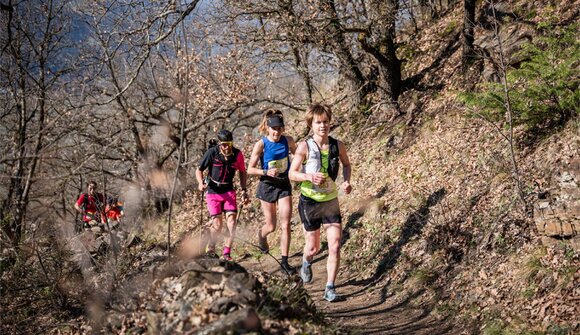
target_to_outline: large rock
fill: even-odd
[[[551,237],[563,237],[568,238],[577,236],[580,231],[580,189],[578,186],[580,183],[580,159],[575,159],[566,166],[560,169],[552,178],[550,187],[534,205],[534,219],[537,230],[540,235]]]
[[[498,59],[503,53],[504,62],[509,65],[515,65],[519,63],[523,60],[518,53],[523,45],[532,40],[533,30],[528,25],[522,24],[513,24],[499,31],[499,34],[496,36],[493,30],[485,30],[476,35],[474,45],[478,46],[484,53],[488,57],[485,57],[484,68],[482,75],[486,81],[496,81],[498,78]]]

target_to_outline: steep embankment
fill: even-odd
[[[497,69],[488,58],[479,61],[463,76],[460,70],[459,24],[462,12],[458,8],[435,22],[409,41],[403,51],[407,53],[406,74],[415,85],[400,97],[400,113],[376,108],[368,120],[338,127],[335,135],[347,144],[353,168],[353,194],[340,196],[344,217],[342,263],[337,285],[343,300],[332,304],[322,301],[325,279],[326,245],[314,261],[314,283],[304,286],[318,309],[324,313],[332,329],[323,324],[294,277],[286,281],[273,258],[255,252],[256,232],[263,219],[257,199],[243,209],[233,256],[259,279],[260,285],[250,276],[237,274],[214,262],[200,269],[192,258],[199,249],[195,241],[183,240],[181,253],[185,256],[181,265],[169,270],[155,270],[148,287],[128,281],[128,286],[143,286],[144,294],[133,296],[140,303],[129,306],[130,312],[120,319],[114,312],[107,314],[109,326],[116,329],[139,324],[145,329],[157,329],[161,318],[172,320],[172,329],[213,329],[233,311],[248,311],[248,305],[258,312],[262,327],[268,331],[281,333],[350,331],[365,333],[417,334],[440,333],[519,333],[535,331],[558,333],[573,332],[578,329],[579,258],[574,239],[547,240],[536,231],[531,210],[526,211],[514,182],[509,146],[501,134],[502,128],[477,118],[469,118],[457,98],[459,92],[473,88],[482,78],[489,79]],[[522,141],[525,130],[516,128],[516,159],[529,210],[541,195],[541,208],[569,208],[577,211],[580,143],[578,119],[572,119],[564,128],[526,142]],[[185,199],[172,228],[175,235],[194,235],[207,220],[204,207],[197,194]],[[504,40],[513,52],[533,31],[530,23],[509,22],[510,16],[506,16]],[[303,242],[301,225],[295,214],[293,221],[292,264],[299,267]],[[494,52],[493,31],[479,28],[477,44],[489,55]],[[303,130],[301,120],[290,115],[288,134],[299,134]],[[229,275],[242,277],[247,290],[233,285]],[[270,237],[273,257],[280,257],[275,234]],[[562,19],[569,18],[570,3],[559,8]],[[336,105],[337,119],[350,120]],[[196,310],[183,319],[184,306]],[[250,154],[251,141],[244,145],[244,153]],[[257,179],[250,178],[251,194]],[[544,7],[538,6],[536,16],[540,17]],[[578,214],[571,214],[570,220],[578,219]]]
[[[572,229],[578,229],[579,175],[580,138],[577,118],[569,121],[566,127],[525,143],[525,128],[516,129],[516,160],[528,210],[523,206],[514,180],[509,146],[498,125],[476,118],[466,118],[467,112],[458,102],[457,93],[476,86],[481,74],[489,78],[497,70],[489,58],[476,63],[467,75],[461,75],[458,37],[461,14],[458,9],[426,29],[408,49],[415,55],[407,69],[419,74],[417,88],[404,93],[400,100],[402,115],[378,112],[361,125],[342,125],[337,136],[347,143],[354,170],[353,179],[354,193],[340,198],[344,214],[343,256],[338,291],[346,300],[330,305],[321,299],[325,277],[325,248],[315,260],[315,283],[306,286],[315,301],[334,323],[365,333],[483,333],[546,331],[557,334],[577,331],[580,303],[578,238],[546,239],[537,230],[532,215],[538,216],[538,202],[560,202],[560,206],[571,213],[560,217],[560,222],[570,221]],[[533,31],[533,24],[506,20],[503,30],[509,58]],[[495,51],[493,31],[479,28],[477,42],[488,55]],[[300,264],[300,246],[303,242],[300,224],[295,223],[292,264]],[[278,265],[270,260],[249,260],[247,265],[256,270],[277,272]],[[577,15],[570,1],[556,10],[564,22]],[[554,8],[539,6],[532,22]],[[434,51],[430,46],[443,46]]]

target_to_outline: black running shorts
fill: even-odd
[[[275,203],[280,199],[286,197],[291,196],[292,190],[290,182],[279,184],[281,185],[274,185],[266,182],[260,181],[258,185],[257,190],[256,197],[261,200],[265,201],[269,203]]]
[[[314,231],[320,229],[322,224],[333,223],[342,223],[342,219],[340,211],[338,198],[325,202],[317,202],[311,199],[301,195],[299,200],[298,209],[300,217],[306,231]]]

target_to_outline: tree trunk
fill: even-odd
[[[369,39],[365,34],[359,35],[359,41],[363,49],[373,57],[379,65],[380,81],[379,85],[383,91],[384,99],[392,102],[397,100],[401,92],[402,87],[401,76],[401,63],[396,54],[396,46],[395,42],[396,34],[395,24],[398,11],[398,0],[380,1],[376,0],[370,2],[369,11],[369,16],[371,20],[370,33]]]
[[[308,67],[308,56],[302,57],[299,46],[295,46],[293,49],[293,53],[295,62],[295,66],[303,81],[305,85],[308,103],[311,104],[313,101],[312,94],[313,96],[313,88]]]
[[[358,63],[352,54],[349,45],[346,41],[344,35],[344,31],[337,14],[334,1],[330,0],[325,0],[321,2],[322,11],[327,12],[330,21],[326,27],[327,37],[332,51],[338,59],[341,65],[339,72],[348,82],[352,87],[348,88],[354,93],[354,99],[351,103],[352,107],[356,107],[366,104],[367,97],[370,92],[367,81],[360,68]]]
[[[462,68],[465,73],[469,66],[473,61],[475,57],[473,42],[474,44],[474,35],[475,13],[476,3],[475,5],[475,0],[464,0],[464,20],[463,24],[462,45]]]

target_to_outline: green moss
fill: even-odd
[[[439,34],[440,37],[442,38],[450,36],[457,28],[459,24],[458,21],[454,20],[451,20],[447,25]]]

